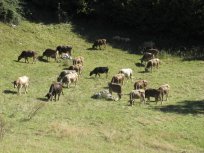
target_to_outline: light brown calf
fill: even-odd
[[[18,94],[21,95],[21,88],[25,88],[25,94],[28,92],[27,89],[29,85],[29,77],[25,76],[23,76],[19,77],[16,81],[13,82],[14,85],[15,86],[13,87],[18,89]]]

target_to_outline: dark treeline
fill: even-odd
[[[19,18],[18,13],[32,19],[38,19],[41,14],[42,17],[42,10],[46,15],[46,19],[62,22],[75,18],[79,18],[81,17],[90,19],[99,20],[105,21],[115,26],[124,27],[128,27],[133,28],[138,31],[153,34],[157,34],[157,33],[177,35],[184,37],[192,36],[199,37],[204,37],[204,0],[28,0],[0,0],[0,20],[8,22],[13,21],[17,21]],[[50,16],[44,12],[49,12]]]

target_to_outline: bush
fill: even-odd
[[[0,3],[0,21],[6,22],[8,23],[19,24],[21,20],[21,16],[20,14],[21,10],[19,0],[1,0]]]

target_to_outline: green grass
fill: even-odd
[[[112,47],[110,43],[105,50],[100,51],[86,50],[93,45],[84,35],[76,32],[72,24],[49,25],[37,24],[24,22],[19,26],[13,28],[7,25],[0,23],[0,52],[1,56],[0,65],[0,88],[2,92],[0,96],[0,130],[1,134],[0,148],[2,153],[42,153],[66,153],[80,152],[95,153],[113,153],[117,152],[124,153],[161,153],[174,152],[199,153],[204,152],[204,100],[203,87],[204,89],[203,61],[183,61],[179,58],[168,55],[163,56],[160,68],[152,73],[141,73],[145,67],[138,67],[134,64],[139,62],[140,55],[130,54],[125,50],[120,49],[116,47]],[[153,102],[144,106],[137,103],[132,107],[128,106],[128,96],[124,95],[120,101],[115,101],[95,100],[90,98],[94,93],[104,89],[111,78],[115,74],[122,68],[128,68],[132,68],[134,72],[134,80],[141,78],[149,80],[149,87],[156,88],[165,83],[169,83],[171,87],[169,101],[165,102],[162,106]],[[60,101],[54,102],[44,102],[43,99],[48,90],[51,83],[55,81],[60,72],[71,64],[71,61],[62,61],[56,64],[53,59],[49,62],[43,62],[39,61],[35,64],[26,64],[22,62],[16,62],[18,56],[22,50],[36,50],[40,56],[46,48],[54,48],[61,44],[73,46],[73,56],[83,56],[85,60],[83,73],[76,87],[73,86],[68,89],[64,88],[64,95],[60,97]],[[19,96],[12,92],[16,91],[11,84],[18,76],[26,75],[30,77],[30,85],[28,94]],[[89,73],[95,66],[109,66],[110,72],[107,80],[103,74],[100,78],[89,77]],[[133,88],[133,82],[129,81],[123,85],[123,93],[127,95]]]

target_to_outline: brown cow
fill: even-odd
[[[129,95],[130,95],[130,100],[129,101],[131,106],[135,104],[134,103],[135,99],[140,99],[141,104],[143,101],[145,105],[145,90],[141,89],[138,90],[132,90]]]
[[[162,95],[161,96],[163,102],[163,98],[165,94],[166,96],[166,101],[167,101],[170,88],[170,85],[168,84],[163,84],[165,85],[161,85],[159,88],[160,92],[161,90]]]
[[[118,94],[119,99],[121,99],[122,93],[122,89],[121,85],[113,83],[109,83],[108,85],[109,89],[109,92],[112,96],[112,92],[114,92]]]
[[[47,97],[49,101],[50,99],[52,102],[53,96],[55,97],[55,101],[56,101],[56,97],[58,94],[58,101],[61,94],[62,93],[63,95],[62,83],[58,82],[54,82],[56,83],[52,83],[50,87],[49,91],[46,95],[45,97]]]
[[[111,83],[114,83],[123,85],[125,77],[125,75],[121,73],[120,74],[116,74],[116,75],[112,77]]]
[[[73,59],[73,65],[81,64],[82,66],[84,63],[84,57],[80,56]]]
[[[68,68],[68,70],[74,70],[80,75],[81,75],[83,68],[83,66],[79,64],[75,65],[73,65]]]
[[[139,89],[144,89],[145,90],[147,86],[148,82],[147,80],[138,80],[140,81],[136,81],[134,84],[134,90]]]
[[[143,56],[140,60],[141,60],[141,64],[143,64],[144,61],[145,63],[150,60],[154,58],[154,54],[147,52],[145,52]]]
[[[149,69],[151,69],[151,73],[154,66],[155,67],[158,69],[160,63],[161,63],[159,59],[157,58],[153,59],[152,59],[148,61],[146,66],[145,69],[146,73],[148,70]]]
[[[150,97],[154,97],[157,104],[158,100],[160,100],[162,105],[161,93],[162,94],[161,90],[157,89],[148,88],[150,89],[146,89],[145,92],[145,96],[148,100],[149,101],[150,101]]]
[[[155,56],[153,57],[158,57],[159,51],[158,49],[151,49],[153,48],[149,49],[145,52],[151,53]]]
[[[47,49],[43,52],[42,59],[45,55],[47,57],[47,61],[49,61],[50,58],[54,58],[56,62],[57,60],[58,51],[51,49]]]
[[[95,40],[95,41],[92,47],[94,50],[96,47],[96,50],[98,46],[100,50],[102,45],[103,46],[104,46],[105,49],[106,47],[106,39],[99,39]]]
[[[29,64],[28,58],[33,58],[33,63],[35,63],[37,58],[37,53],[34,51],[22,51],[20,55],[18,57],[18,61],[20,61],[23,57],[25,59],[25,63],[28,62]]]
[[[71,74],[67,74],[62,80],[62,83],[65,84],[67,84],[67,88],[69,88],[71,83],[75,83],[75,87],[78,80],[78,74],[76,73],[69,73]]]

